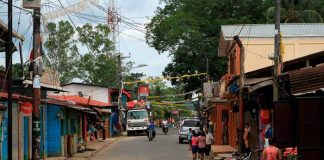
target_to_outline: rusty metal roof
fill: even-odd
[[[319,90],[319,89],[324,88],[324,65],[320,65],[316,67],[302,69],[288,72],[289,76],[290,83],[291,89],[291,93],[293,94],[307,92]]]

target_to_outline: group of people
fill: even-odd
[[[202,160],[206,157],[209,157],[211,149],[211,144],[212,144],[214,139],[212,134],[207,132],[205,133],[201,128],[200,130],[197,134],[196,131],[189,128],[188,134],[189,148],[192,152],[192,154],[193,160],[195,160],[197,159],[197,152],[199,156],[198,157],[199,158]]]

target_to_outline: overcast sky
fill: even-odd
[[[129,27],[126,23],[122,22],[120,24],[119,45],[120,51],[126,56],[131,56],[123,61],[131,61],[135,62],[135,66],[139,64],[147,64],[148,66],[131,70],[133,72],[142,72],[147,76],[160,76],[165,67],[170,61],[170,57],[166,54],[159,55],[155,49],[148,46],[145,42],[145,34]],[[143,28],[145,23],[149,22],[149,19],[153,16],[157,6],[159,6],[159,0],[115,0],[117,3],[117,7],[121,13],[121,17],[123,21],[131,22],[136,25],[138,29]],[[32,23],[32,19],[31,14],[13,7],[14,16],[13,17],[13,29],[18,31],[21,34],[25,36],[25,40],[23,48],[24,61],[25,61],[31,49]],[[76,26],[84,25],[82,24],[89,22],[93,24],[98,23],[106,23],[104,19],[108,15],[99,8],[101,7],[107,10],[109,0],[99,0],[99,6],[90,5],[86,10],[79,12],[82,14],[92,15],[90,22],[84,16],[80,18],[80,14],[71,14],[71,19]],[[61,8],[58,0],[42,0],[43,7],[42,8],[42,13],[52,12]],[[7,4],[0,1],[0,16],[1,20],[7,23]],[[72,0],[74,1],[61,0],[64,8],[85,0]],[[68,16],[62,16],[52,21],[69,20]],[[18,6],[21,6],[22,0],[13,0],[13,3]],[[16,52],[13,61],[15,63],[19,62],[18,52]],[[4,55],[0,55],[1,64],[5,64]],[[16,45],[19,41],[14,40]],[[19,28],[18,26],[18,22],[20,22]],[[79,48],[82,50],[86,48]],[[97,16],[97,18],[93,17]]]

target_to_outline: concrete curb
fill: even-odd
[[[116,137],[116,139],[115,139],[110,142],[109,142],[98,149],[97,149],[94,151],[88,156],[80,156],[64,157],[63,159],[63,157],[60,159],[58,160],[69,160],[73,159],[72,160],[76,158],[85,159],[91,159],[93,157],[99,152],[105,148],[113,144],[122,139],[126,137],[127,136],[119,136],[121,137]]]
[[[105,148],[109,146],[122,139],[126,137],[124,136],[120,136],[122,137],[119,137],[114,140],[110,143],[107,144],[100,148],[96,150],[92,153],[91,154],[89,157],[84,157],[89,159],[92,157],[93,157],[99,152]]]

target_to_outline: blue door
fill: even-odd
[[[47,153],[49,157],[53,157],[62,156],[61,151],[61,133],[60,114],[60,108],[62,107],[55,105],[51,105],[51,104],[47,106],[47,149]]]

